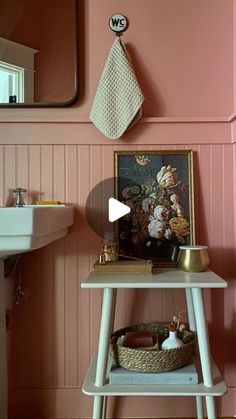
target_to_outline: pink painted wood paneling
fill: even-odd
[[[29,379],[28,386],[34,388],[38,388],[42,386],[42,370],[43,348],[43,335],[44,333],[42,320],[44,308],[44,304],[42,304],[43,298],[43,272],[42,267],[45,262],[43,259],[43,252],[40,250],[32,253],[28,259],[30,263],[28,282],[30,293],[28,300],[26,301],[29,308],[28,318],[29,326],[27,338],[27,348],[24,355],[30,360],[29,371]],[[25,322],[22,320],[16,327],[20,334],[22,327]],[[61,349],[59,345],[57,353],[60,353]],[[55,283],[57,278],[55,269]],[[57,321],[55,317],[55,326]],[[54,297],[56,300],[56,292]],[[21,350],[20,354],[24,353]],[[11,347],[15,347],[12,344]],[[12,331],[14,334],[14,329]]]
[[[12,193],[12,189],[16,187],[16,147],[12,145],[12,146],[3,148],[3,157],[4,161],[3,166],[4,173],[3,171],[4,181],[3,189],[4,197],[4,204],[12,204],[14,201],[14,194]],[[9,184],[6,183],[6,179],[9,179]],[[7,186],[10,185],[12,186]]]
[[[78,230],[72,227],[71,232],[66,240],[65,256],[66,254],[65,263],[65,383],[66,387],[76,387],[78,379],[77,374],[78,370],[77,366],[79,349],[77,346],[78,341],[77,332],[78,334],[77,321],[78,293],[77,264],[77,254]],[[78,179],[76,175],[77,173],[77,150],[75,146],[66,146],[65,189],[65,200],[69,203],[77,203],[78,199]]]
[[[4,203],[8,192],[15,180],[20,178],[29,185],[29,202],[36,191],[48,199],[52,198],[72,203],[76,207],[75,222],[68,237],[44,248],[23,257],[23,274],[24,282],[30,289],[30,297],[18,306],[13,308],[15,321],[9,335],[9,377],[11,392],[10,405],[13,412],[17,411],[25,417],[35,419],[33,406],[37,406],[42,418],[59,417],[57,395],[59,390],[63,391],[64,408],[72,418],[82,418],[76,411],[77,402],[72,398],[70,407],[66,393],[72,388],[77,389],[78,399],[82,403],[80,412],[89,418],[91,401],[81,394],[81,388],[92,352],[96,349],[101,309],[101,292],[96,290],[90,291],[81,289],[80,284],[88,274],[100,248],[100,239],[93,234],[87,224],[85,216],[85,206],[87,197],[93,185],[103,179],[113,175],[113,150],[122,149],[131,150],[137,149],[137,145],[125,146],[111,144],[107,146],[32,146],[5,146],[0,149],[0,159],[3,163],[2,178],[5,192],[1,203]],[[229,288],[223,291],[206,292],[206,303],[211,337],[214,341],[213,352],[216,359],[225,375],[227,383],[235,388],[235,371],[233,342],[234,336],[235,276],[235,267],[233,255],[235,251],[235,237],[233,220],[234,196],[232,188],[232,178],[235,170],[234,145],[195,145],[194,150],[195,176],[196,216],[198,224],[197,242],[210,245],[212,267],[229,280]],[[136,322],[158,320],[162,321],[170,319],[172,315],[185,307],[184,293],[180,290],[161,290],[157,292],[150,290],[126,290],[118,293],[118,311],[114,327],[120,327]],[[172,406],[163,398],[156,402],[152,399],[139,399],[135,404],[128,398],[109,402],[110,412],[121,417],[129,415],[174,415]],[[190,417],[194,411],[194,401],[180,399],[174,409],[174,413],[181,416],[184,411]],[[185,144],[175,146],[163,144],[156,146],[138,146],[142,149],[183,149],[192,147]],[[233,410],[233,398],[227,396],[228,404],[222,402],[222,415]],[[29,409],[26,417],[23,409],[28,403]],[[17,395],[24,398],[20,402]]]
[[[54,358],[54,380],[55,386],[61,387],[65,387],[66,379],[65,361],[66,343],[65,327],[66,317],[62,318],[62,313],[65,314],[65,279],[66,275],[65,254],[65,240],[59,240],[54,245],[54,262],[55,276],[54,299],[54,332],[53,330],[54,342],[53,349],[55,357]],[[65,181],[66,175],[66,171],[65,146],[55,146],[53,149],[53,199],[59,200],[63,203],[66,199],[65,193],[66,193]],[[56,347],[58,350],[54,351]]]
[[[55,319],[54,328],[54,339],[55,345],[53,349],[56,353],[55,364],[55,379],[56,385],[60,388],[65,387],[65,353],[66,347],[65,324],[65,283],[66,279],[65,270],[65,240],[58,240],[54,245],[54,249],[55,277],[55,287],[54,294],[55,304],[54,313]]]
[[[41,184],[40,197],[41,199],[48,200],[52,199],[53,193],[53,180],[52,176],[53,172],[53,149],[51,145],[46,145],[48,146],[42,146],[40,149],[40,165],[41,163],[40,172],[40,186]]]
[[[43,367],[41,372],[42,376],[42,386],[53,387],[57,384],[54,382],[55,374],[55,362],[56,360],[55,343],[55,287],[54,256],[54,245],[52,244],[42,249],[41,292],[41,302],[43,306],[41,319],[42,325],[42,362]]]
[[[30,145],[29,148],[29,170],[28,189],[29,187],[28,196],[28,203],[31,204],[32,202],[36,202],[40,198],[41,182],[41,178],[40,174],[41,170],[41,159],[40,146],[38,145]],[[35,173],[37,173],[37,176],[35,176]]]
[[[65,202],[66,197],[65,196],[65,178],[66,174],[65,171],[65,146],[63,145],[59,145],[61,146],[57,146],[53,147],[53,199],[61,201],[62,203]]]
[[[100,324],[101,308],[101,299],[102,295],[100,290],[96,290],[90,293],[90,321],[89,325],[90,339],[90,350],[93,352],[97,347],[99,328]],[[90,188],[89,190],[90,192],[97,183],[101,182],[103,173],[102,150],[102,146],[95,146],[90,149],[90,159],[87,163],[90,169]],[[99,241],[98,236],[90,230],[90,264],[94,263],[100,250]],[[102,196],[100,202],[93,202],[91,196],[91,205],[98,205],[101,209],[102,203]]]
[[[28,161],[29,163],[28,154],[28,146],[21,146],[19,149],[19,146],[16,146],[16,178],[15,182],[16,186],[20,186],[26,189],[27,189],[27,191],[23,198],[27,201],[28,201],[28,175],[29,166]]]
[[[86,220],[85,209],[86,202],[88,195],[88,190],[90,190],[90,167],[88,163],[90,160],[90,150],[89,146],[78,147],[77,155],[78,153],[78,164],[76,176],[78,177],[78,206],[77,223],[78,245],[78,279],[79,283],[83,281],[83,278],[87,277],[90,271],[90,233],[88,233],[89,227]],[[91,358],[90,341],[90,306],[91,308],[90,299],[90,290],[85,290],[84,294],[78,285],[78,300],[77,323],[78,349],[80,347],[80,356],[78,356],[78,384],[81,388],[86,372],[86,370]]]

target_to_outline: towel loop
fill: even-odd
[[[112,15],[109,20],[109,26],[112,31],[116,33],[117,36],[121,36],[123,33],[128,27],[128,20],[124,15],[120,14],[117,13],[117,14]]]

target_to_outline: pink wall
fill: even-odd
[[[234,1],[206,0],[203,4],[196,0],[189,1],[152,0],[139,2],[120,0],[87,0],[81,3],[80,48],[80,70],[83,83],[79,103],[69,109],[1,111],[0,140],[0,204],[4,204],[8,196],[8,190],[18,184],[28,188],[28,203],[34,194],[40,192],[45,199],[59,199],[76,205],[76,221],[68,237],[24,257],[24,281],[31,291],[30,298],[14,309],[14,325],[8,333],[9,350],[10,413],[12,418],[68,418],[79,419],[91,416],[91,399],[80,392],[90,357],[96,348],[101,307],[101,295],[99,291],[81,290],[80,284],[88,274],[99,249],[99,241],[89,229],[84,216],[84,207],[87,196],[93,185],[113,174],[112,154],[114,149],[193,149],[195,162],[196,221],[198,242],[210,245],[211,267],[229,281],[229,289],[206,292],[207,313],[212,341],[212,352],[224,375],[229,388],[227,395],[218,400],[219,415],[232,416],[236,412],[235,337],[235,307],[236,287],[234,210],[236,202],[236,188],[235,184],[236,158],[234,119],[234,75],[233,35]],[[118,11],[123,13],[130,19],[130,27],[124,37],[134,58],[135,69],[146,97],[144,119],[127,133],[123,139],[114,143],[106,139],[89,123],[88,114],[104,61],[114,36],[107,27],[108,16]],[[182,291],[168,290],[157,291],[120,291],[118,298],[119,311],[115,328],[135,321],[165,320],[185,305]],[[175,404],[166,398],[120,398],[109,401],[110,417],[187,417],[196,415],[192,398],[175,398]]]

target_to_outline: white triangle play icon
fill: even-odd
[[[112,222],[113,222],[117,220],[130,212],[130,207],[113,198],[109,198],[109,221]]]

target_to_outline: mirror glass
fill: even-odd
[[[77,9],[75,0],[0,0],[0,107],[45,106],[69,106],[74,102],[77,96]]]

